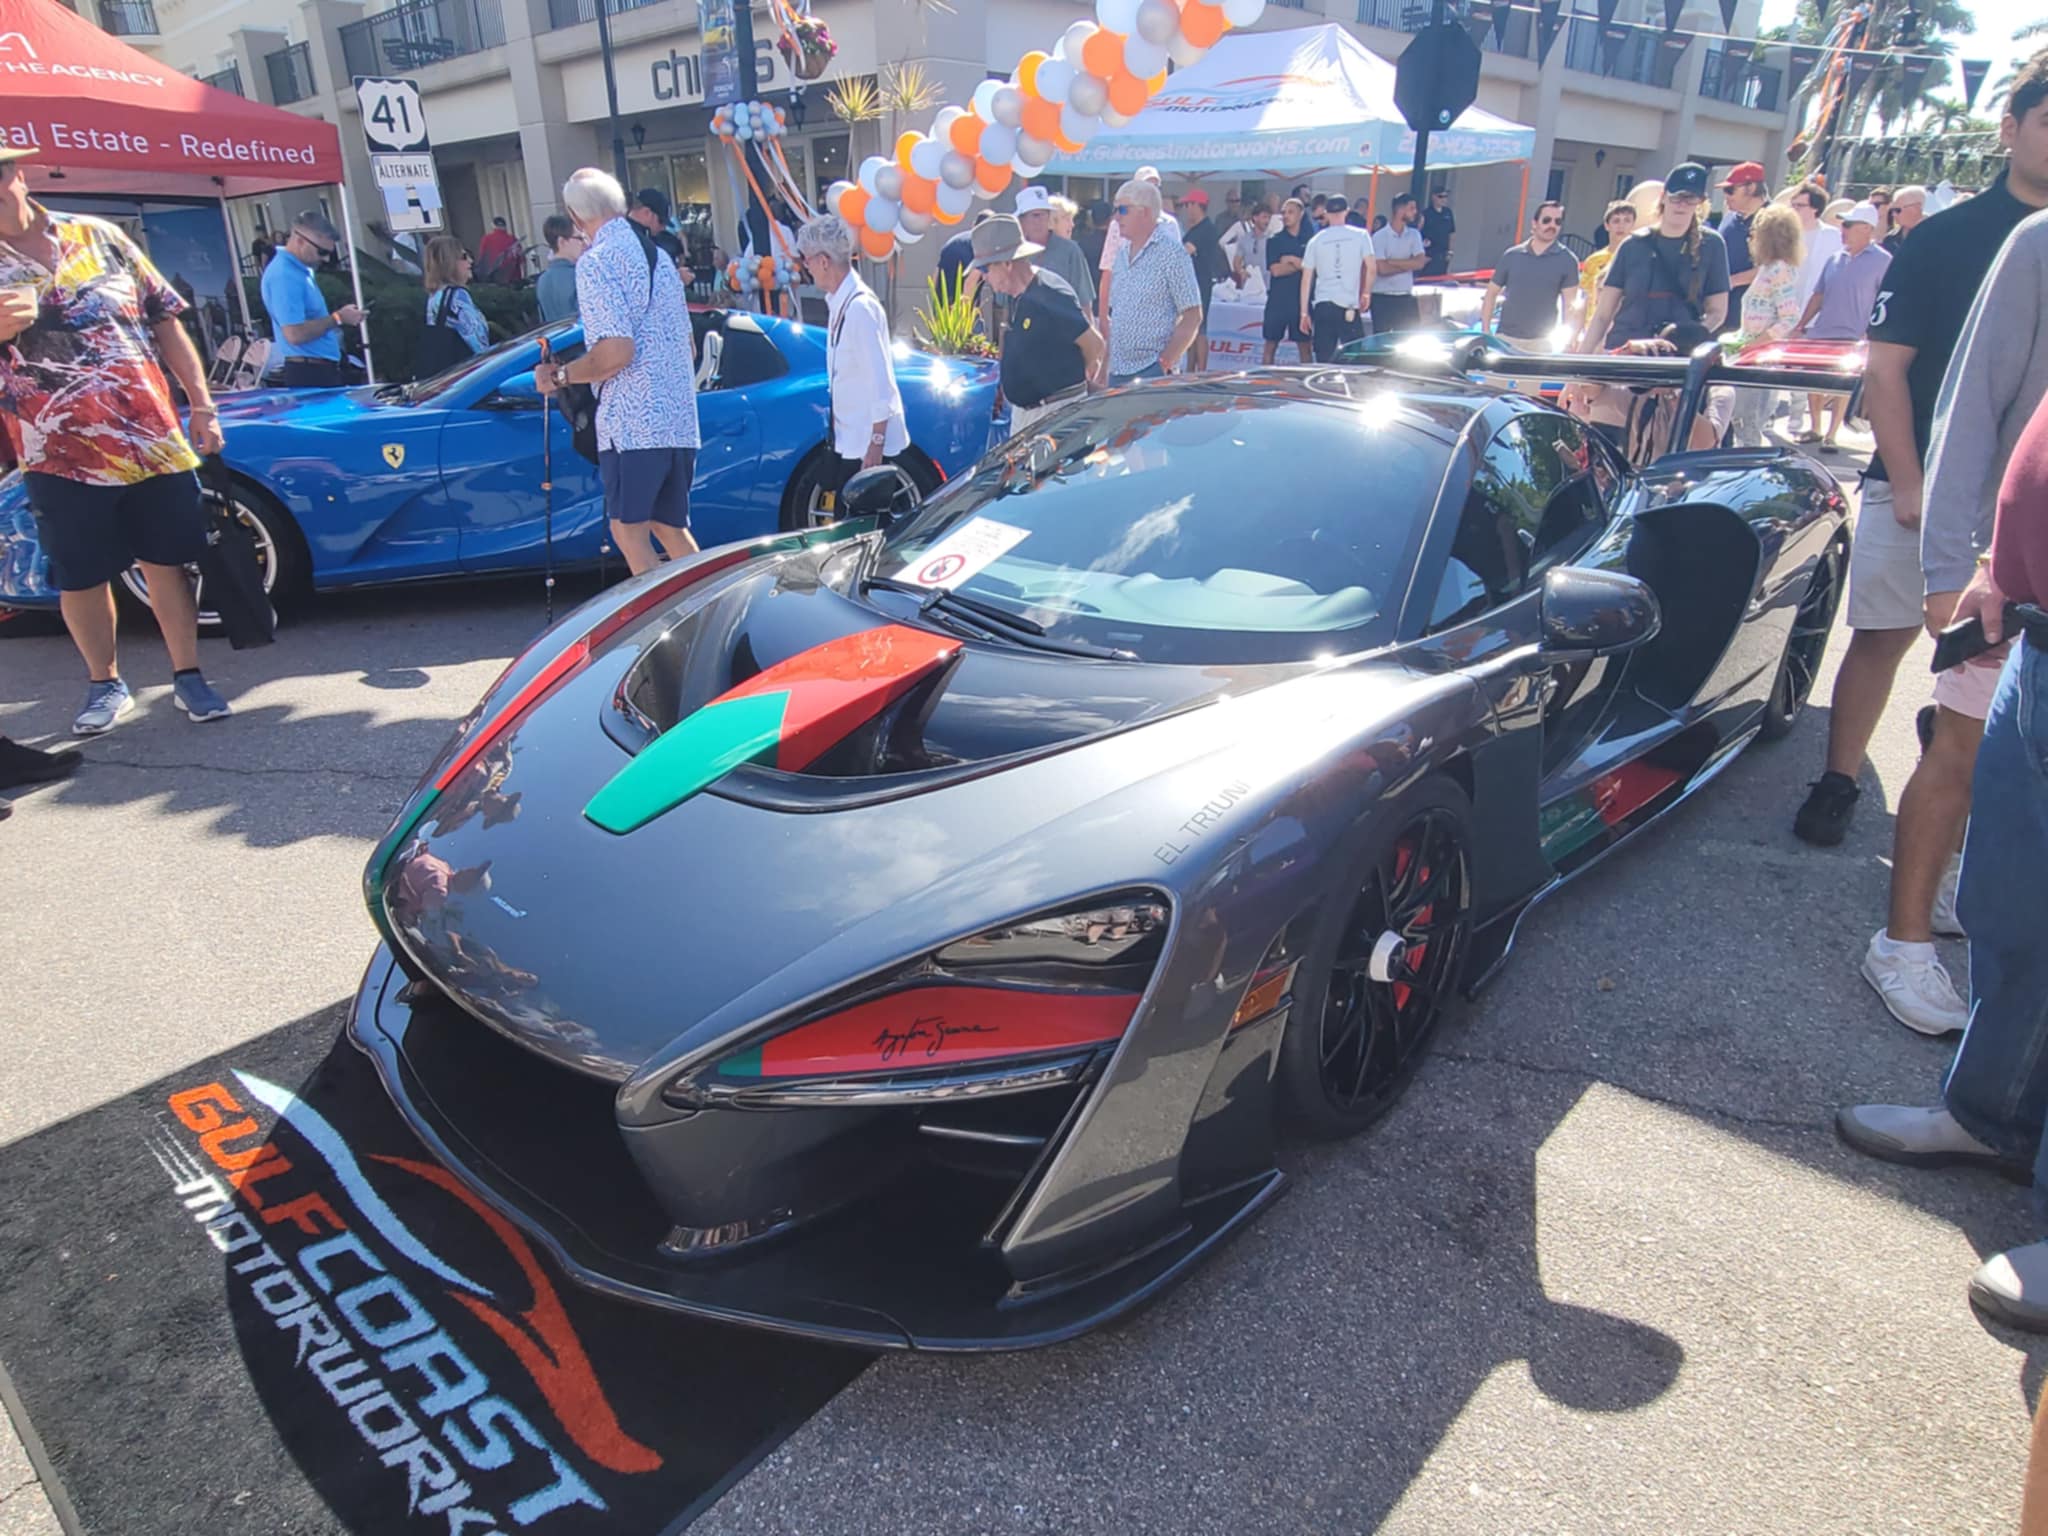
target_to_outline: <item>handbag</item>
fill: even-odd
[[[468,343],[449,322],[449,312],[456,289],[452,286],[443,289],[433,317],[424,327],[415,344],[413,358],[415,379],[431,378],[473,356]]]
[[[203,459],[201,471],[207,540],[197,561],[206,605],[216,613],[233,649],[240,650],[273,644],[277,617],[266,590],[253,534],[236,514],[232,482],[218,454]]]

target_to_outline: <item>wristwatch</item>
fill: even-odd
[[[565,363],[557,363],[553,370],[553,381],[556,388],[560,389],[569,383],[568,374],[569,365]]]

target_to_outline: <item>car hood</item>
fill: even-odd
[[[1197,809],[1250,795],[1249,755],[1267,779],[1311,762],[1375,708],[1399,716],[1410,690],[1447,686],[1389,662],[1231,672],[1049,656],[973,641],[816,759],[828,772],[789,771],[759,761],[730,771],[625,832],[599,825],[590,812],[602,791],[739,681],[847,636],[871,636],[891,621],[834,583],[863,551],[847,547],[755,560],[645,620],[491,740],[373,859],[367,894],[404,958],[486,1023],[577,1071],[618,1082],[691,1055],[950,940],[1033,910],[1140,883],[1170,889],[1178,871],[1161,850]],[[541,663],[517,664],[470,729],[488,734],[500,700]]]

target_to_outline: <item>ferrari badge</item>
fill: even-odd
[[[394,470],[402,466],[405,456],[405,446],[401,443],[384,443],[381,449],[382,456],[386,463]]]

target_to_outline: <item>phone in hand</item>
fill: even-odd
[[[1992,643],[1986,637],[1980,617],[1973,618],[1942,630],[1937,636],[1931,667],[1932,672],[1940,673],[1961,665],[1990,649]],[[2016,604],[2007,603],[2005,610],[2004,631],[2010,636],[2017,621]]]

